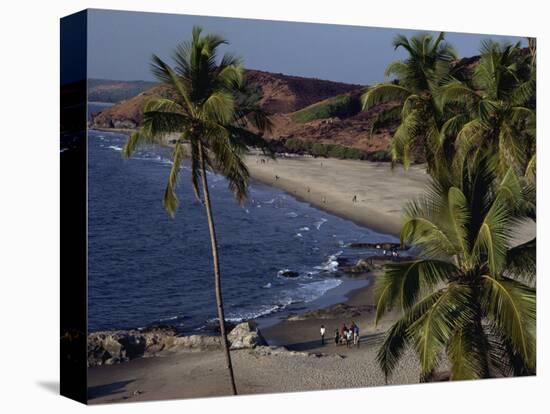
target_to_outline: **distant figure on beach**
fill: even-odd
[[[278,180],[279,178],[279,176],[277,175],[275,175],[275,179]]]
[[[347,346],[348,348],[351,347],[352,343],[353,337],[352,329],[350,327],[347,332]]]
[[[342,322],[340,329],[340,340],[343,344],[347,339],[347,327],[344,322],[343,324]]]
[[[340,342],[340,335],[338,329],[335,329],[335,335],[334,339],[335,341],[335,345],[338,346]]]
[[[354,342],[357,348],[358,346],[359,348],[360,340],[359,331],[359,327],[356,325],[355,329],[354,338]]]
[[[394,247],[391,252],[392,260],[396,260],[398,256],[398,253],[396,249]]]
[[[324,340],[325,334],[325,329],[324,325],[321,325],[320,329],[321,341],[321,345],[324,345],[325,344]]]
[[[307,190],[308,194],[310,192],[310,188],[308,185]]]
[[[352,202],[356,203],[357,201],[357,197],[358,196],[354,195],[352,201]]]

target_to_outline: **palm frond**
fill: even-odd
[[[202,106],[202,116],[208,120],[215,120],[221,124],[226,124],[233,120],[235,104],[233,95],[229,92],[223,91],[216,91],[211,93]]]
[[[410,262],[393,263],[385,266],[384,274],[378,277],[375,284],[375,298],[376,308],[375,325],[384,313],[397,305],[401,306],[404,313],[411,308],[417,301],[419,297],[428,293],[436,286],[451,279],[456,272],[456,267],[451,263],[435,260],[420,259]]]
[[[123,157],[127,159],[131,157],[138,147],[145,144],[157,144],[160,142],[153,136],[152,136],[141,129],[132,132],[128,138],[123,148],[122,153]]]
[[[142,126],[142,130],[147,132],[148,135],[157,137],[160,139],[167,134],[184,131],[190,125],[190,118],[183,107],[172,100],[163,98],[149,100],[144,108]]]
[[[182,163],[185,157],[185,150],[183,144],[177,141],[172,151],[172,164],[165,191],[164,193],[163,204],[165,208],[173,219],[179,205],[179,201],[176,192],[177,183]]]
[[[531,286],[534,285],[536,276],[536,237],[531,240],[512,248],[507,251],[505,275],[519,281],[523,281]]]
[[[242,204],[247,196],[248,183],[250,175],[247,167],[242,158],[243,153],[246,149],[246,145],[241,141],[235,138],[228,129],[218,125],[210,124],[205,136],[206,140],[206,145],[211,155],[212,163],[216,170],[225,176],[228,181],[228,187],[233,193],[237,201]]]
[[[391,376],[399,361],[404,351],[410,342],[410,337],[408,332],[408,328],[431,308],[440,298],[444,293],[443,289],[433,293],[424,298],[420,301],[407,312],[389,328],[385,335],[384,340],[377,353],[376,359],[387,380]]]
[[[474,253],[479,257],[487,257],[488,266],[492,274],[499,274],[505,264],[508,245],[508,241],[510,237],[510,209],[503,200],[503,202],[496,202],[492,205],[490,210],[486,215],[478,231],[476,239],[473,248]]]
[[[455,239],[454,244],[460,247],[460,251],[467,254],[470,250],[468,235],[468,230],[467,226],[470,220],[471,215],[466,197],[460,189],[453,186],[448,191],[448,199],[449,215],[448,213],[451,231]]]
[[[371,124],[369,133],[370,137],[373,137],[376,131],[382,127],[387,125],[393,122],[397,122],[401,119],[401,115],[402,109],[398,104],[388,109],[380,111],[374,118]]]
[[[456,329],[450,339],[447,350],[447,355],[449,360],[451,373],[451,380],[467,380],[485,378],[488,374],[488,362],[487,358],[488,344],[485,343],[486,339],[484,338],[485,334],[481,328],[480,324],[469,322]]]
[[[407,332],[410,337],[418,355],[421,368],[421,373],[422,377],[429,376],[437,366],[439,358],[441,353],[456,331],[466,325],[472,319],[473,314],[469,305],[471,301],[471,294],[470,290],[467,286],[456,283],[452,283],[446,288],[432,305],[413,323],[408,327]]]
[[[391,62],[387,67],[384,73],[385,78],[386,77],[391,77],[389,76],[394,75],[398,78],[403,77],[407,74],[408,69],[407,65],[403,62],[399,60]]]
[[[187,109],[191,114],[193,112],[194,108],[191,101],[187,86],[173,69],[159,57],[157,55],[153,55],[151,61],[151,70],[154,76],[160,81],[173,87],[186,103]]]
[[[361,98],[362,106],[362,110],[366,111],[378,104],[387,102],[396,101],[402,102],[412,93],[407,88],[394,84],[379,84],[369,89]]]
[[[486,274],[483,278],[483,304],[489,317],[509,340],[515,352],[521,355],[529,368],[534,368],[536,357],[535,324],[536,320],[536,295],[533,289],[513,280],[504,278],[497,279]]]

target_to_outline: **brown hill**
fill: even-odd
[[[340,147],[351,148],[357,150],[353,157],[362,158],[368,154],[387,150],[392,130],[388,129],[379,131],[374,136],[370,137],[370,127],[375,115],[383,106],[377,107],[366,113],[360,111],[360,97],[365,88],[359,85],[271,73],[253,70],[247,70],[248,83],[261,86],[263,94],[261,105],[266,111],[272,114],[273,130],[265,137],[274,141],[275,148],[281,151],[288,151],[292,149],[285,143],[290,139],[302,141],[308,145],[319,144],[338,147],[336,151],[341,151]],[[91,127],[100,128],[133,129],[140,124],[144,105],[150,98],[168,95],[168,88],[162,85],[154,87],[131,98],[123,101],[97,114],[92,115]],[[296,152],[309,152],[305,150]]]
[[[328,98],[362,88],[361,85],[350,84],[317,79],[300,77],[266,72],[254,70],[247,70],[247,78],[250,83],[260,85],[263,92],[263,98],[261,102],[263,108],[270,113],[286,113],[293,112]]]
[[[168,95],[168,87],[161,85],[154,87],[131,98],[120,102],[98,113],[92,115],[91,127],[100,128],[132,129],[137,127],[141,122],[143,113],[143,109],[146,103],[152,98]]]
[[[258,85],[262,88],[263,96],[261,105],[268,113],[287,113],[296,111],[314,103],[333,96],[359,89],[361,85],[356,85],[330,81],[277,74],[253,70],[247,70],[248,81],[252,84]],[[156,86],[129,99],[122,101],[98,114],[93,116],[92,126],[100,128],[135,128],[141,122],[142,109],[146,102],[153,97],[166,95],[166,88],[162,86]]]

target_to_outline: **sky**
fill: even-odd
[[[154,53],[169,61],[171,52],[177,44],[190,38],[192,27],[199,24],[206,32],[213,32],[223,36],[229,41],[229,45],[223,47],[222,52],[230,52],[242,58],[246,68],[364,85],[382,81],[385,67],[392,61],[406,56],[404,50],[393,50],[392,40],[396,34],[413,35],[419,31],[352,26],[211,17],[91,9],[88,15],[88,77],[121,80],[154,80],[149,67],[150,57]],[[523,38],[491,35],[448,32],[445,39],[453,45],[461,57],[477,55],[482,39],[527,43]]]

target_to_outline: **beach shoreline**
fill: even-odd
[[[392,168],[390,163],[328,158],[319,158],[299,156],[287,157],[278,156],[273,160],[257,154],[248,154],[245,160],[252,178],[262,183],[279,188],[298,199],[309,203],[317,208],[378,232],[395,236],[399,236],[401,211],[405,202],[421,195],[426,187],[429,178],[422,165],[415,165],[406,171],[400,165]]]
[[[406,171],[401,164],[393,166],[388,162],[377,162],[362,160],[348,160],[307,156],[287,156],[277,153],[274,160],[258,151],[254,151],[245,156],[245,162],[252,180],[281,189],[297,199],[304,201],[321,210],[381,233],[399,237],[401,222],[401,211],[407,202],[423,195],[429,183],[430,177],[427,173],[424,164],[411,165]],[[532,221],[519,224],[515,229],[514,245],[526,242],[532,239],[536,233],[536,225]],[[95,130],[129,135],[133,130],[126,130],[102,128],[94,128]],[[173,137],[168,135],[165,146],[173,146],[169,142]]]
[[[269,346],[231,351],[238,390],[241,395],[364,387],[386,385],[386,380],[376,361],[376,354],[386,329],[395,320],[396,314],[390,313],[375,327],[374,320],[373,284],[379,270],[360,276],[369,281],[368,285],[348,292],[343,302],[313,311],[295,314],[261,331]],[[89,368],[88,375],[90,404],[182,398],[208,397],[230,395],[223,360],[223,354],[220,350],[182,351],[162,356],[135,359],[125,363]],[[402,360],[395,376],[389,379],[388,384],[413,384],[419,382],[419,370],[415,355],[409,352],[407,357]],[[334,330],[343,320],[349,325],[353,321],[360,327],[360,346],[335,345],[333,337]],[[327,327],[325,345],[321,344],[319,330],[321,323]],[[301,372],[300,376],[293,375],[297,368]]]

